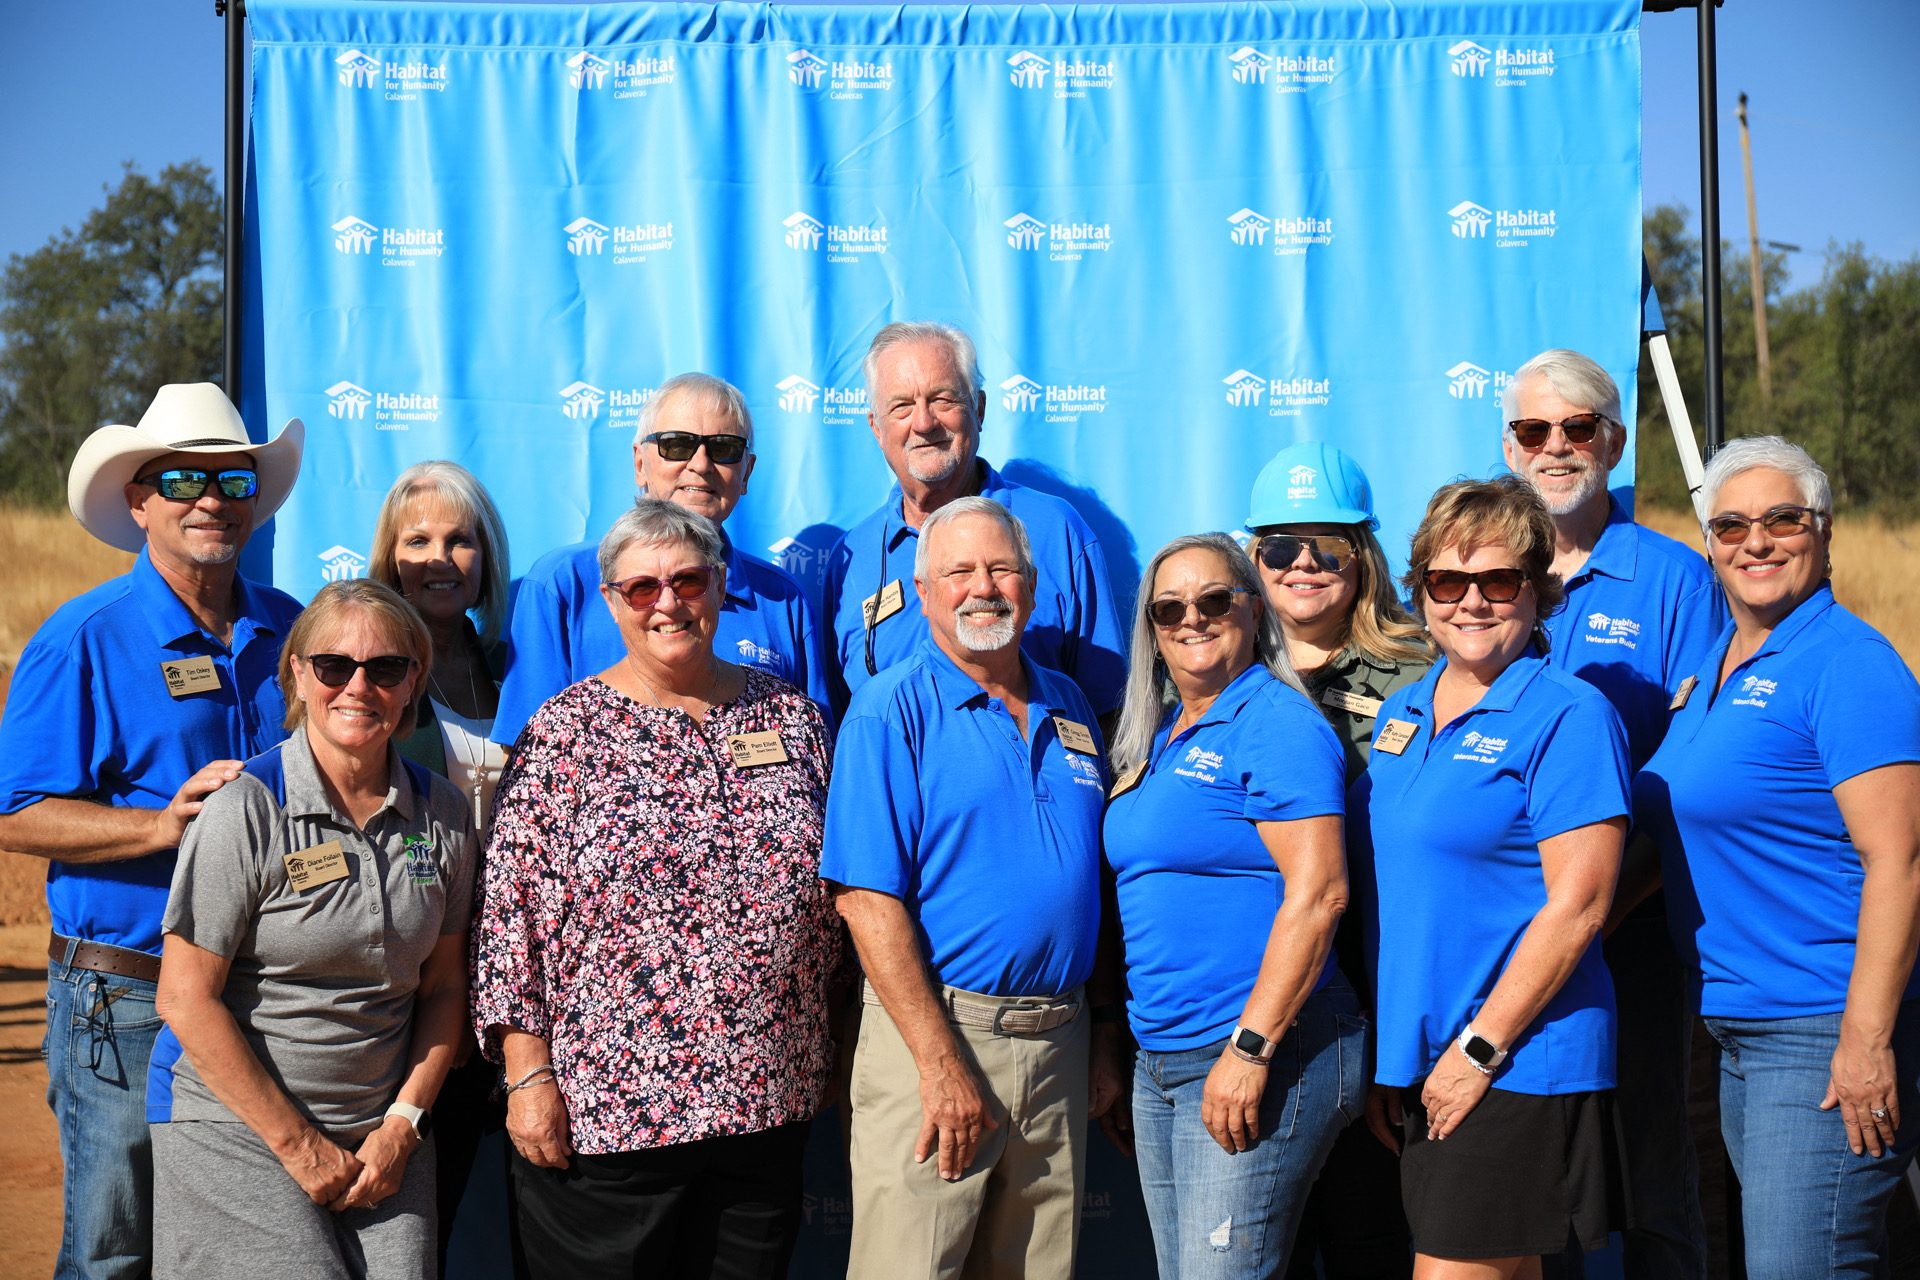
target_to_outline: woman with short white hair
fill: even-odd
[[[1832,504],[1826,475],[1805,451],[1777,436],[1733,440],[1712,459],[1703,483],[1707,551],[1733,617],[1701,671],[1682,685],[1667,738],[1634,782],[1634,816],[1659,839],[1675,945],[1696,970],[1699,1009],[1720,1049],[1722,1132],[1741,1184],[1747,1274],[1752,1280],[1871,1275],[1883,1267],[1886,1208],[1920,1141],[1920,988],[1913,971],[1920,940],[1920,686],[1887,639],[1836,602],[1831,586]]]

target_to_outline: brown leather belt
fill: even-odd
[[[78,968],[157,983],[162,962],[159,956],[113,945],[80,940],[74,947],[70,966]],[[68,945],[75,941],[54,932],[50,937],[49,956],[51,960],[66,962]]]

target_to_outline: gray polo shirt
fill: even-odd
[[[243,776],[211,795],[182,842],[162,928],[232,961],[222,998],[266,1071],[300,1111],[318,1126],[337,1132],[376,1124],[395,1097],[406,1067],[421,967],[439,938],[467,930],[471,914],[476,842],[468,804],[454,785],[388,750],[391,783],[384,806],[360,829],[331,805],[303,730],[247,763]],[[148,1120],[237,1120],[207,1088],[167,1028],[156,1045],[148,1083]],[[326,859],[328,842],[337,842],[344,859]]]

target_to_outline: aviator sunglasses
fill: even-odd
[[[1544,447],[1555,425],[1559,426],[1567,441],[1576,445],[1592,443],[1604,423],[1610,420],[1604,415],[1596,413],[1585,413],[1571,416],[1556,423],[1541,419],[1522,419],[1509,422],[1509,427],[1520,446],[1529,450]]]
[[[1516,600],[1527,580],[1526,571],[1516,568],[1503,568],[1474,573],[1452,570],[1426,570],[1422,576],[1422,582],[1428,599],[1436,603],[1455,604],[1465,599],[1469,586],[1478,586],[1484,600],[1493,604],[1510,603]]]
[[[712,566],[701,566],[678,571],[665,580],[647,575],[637,575],[624,580],[603,584],[609,589],[624,599],[630,609],[639,610],[653,606],[660,597],[663,587],[669,588],[679,600],[690,602],[705,596],[711,587],[714,571]]]
[[[1769,536],[1777,539],[1795,536],[1810,531],[1821,514],[1805,506],[1781,505],[1768,510],[1757,522],[1741,515],[1727,514],[1714,517],[1706,522],[1707,530],[1718,543],[1736,547],[1746,540],[1754,523],[1759,523]]]
[[[655,444],[661,457],[666,460],[681,462],[690,460],[704,444],[711,462],[720,465],[729,465],[739,463],[748,451],[748,440],[745,436],[730,434],[703,435],[689,432],[667,431],[646,435],[641,442]]]
[[[1260,538],[1257,549],[1258,560],[1269,569],[1281,573],[1294,567],[1303,548],[1310,549],[1316,571],[1340,572],[1354,559],[1355,547],[1349,539],[1335,535],[1297,535],[1275,534]]]
[[[305,660],[315,678],[328,687],[337,688],[348,684],[358,670],[364,668],[370,683],[381,688],[394,688],[406,678],[414,662],[413,658],[400,655],[383,655],[364,660],[357,660],[342,654],[317,653],[306,655]]]
[[[252,469],[238,468],[214,472],[202,469],[178,468],[151,473],[136,480],[137,484],[156,487],[162,497],[172,500],[196,500],[205,495],[210,487],[216,487],[220,497],[236,500],[253,497],[258,487],[258,472]]]
[[[1176,627],[1185,619],[1188,605],[1192,605],[1204,619],[1214,619],[1224,616],[1233,606],[1235,595],[1247,593],[1245,588],[1221,588],[1203,594],[1191,601],[1174,598],[1156,600],[1147,607],[1148,616],[1158,626],[1165,629]]]

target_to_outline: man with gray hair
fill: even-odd
[[[600,595],[597,538],[553,550],[535,562],[521,581],[514,603],[507,670],[491,735],[494,742],[510,748],[529,719],[554,694],[621,661],[627,650]],[[642,496],[668,501],[704,517],[720,528],[745,493],[754,462],[752,416],[739,390],[718,377],[691,372],[668,379],[642,409],[633,446],[635,482]],[[726,591],[714,644],[719,657],[778,676],[812,697],[832,718],[824,646],[813,612],[797,582],[777,565],[732,546],[726,543]]]
[[[836,748],[821,869],[852,932],[864,972],[862,1011],[849,1089],[854,1216],[849,1273],[851,1280],[939,1280],[988,1273],[1061,1280],[1072,1277],[1085,1169],[1091,1019],[1080,991],[1093,969],[1100,914],[1100,827],[1107,773],[1089,702],[1073,682],[1021,650],[1033,609],[1034,555],[1022,522],[992,498],[974,496],[946,502],[919,527],[913,584],[928,629],[913,652],[864,683],[854,696]],[[1092,1098],[1096,1115],[1113,1099]]]
[[[1100,545],[1083,519],[1063,500],[1007,480],[976,454],[986,406],[974,343],[959,327],[937,323],[896,322],[876,333],[862,366],[869,395],[869,424],[896,481],[880,508],[847,531],[828,556],[823,597],[841,685],[833,691],[841,706],[871,677],[918,652],[928,621],[905,581],[910,578],[920,531],[928,518],[948,502],[976,494],[994,499],[1019,517],[1031,533],[1038,569],[1029,583],[1034,611],[1021,644],[1036,663],[1065,673],[1081,688],[1098,717],[1118,712],[1125,681],[1124,644]]]
[[[1566,605],[1545,623],[1552,643],[1549,660],[1600,689],[1623,718],[1633,769],[1639,770],[1660,746],[1673,710],[1683,706],[1724,620],[1724,607],[1706,562],[1698,552],[1633,522],[1608,490],[1609,474],[1623,456],[1627,438],[1613,378],[1591,358],[1568,350],[1547,350],[1524,363],[1503,392],[1505,460],[1537,489],[1557,527],[1554,569],[1566,586]],[[1624,1233],[1625,1273],[1631,1280],[1697,1280],[1705,1274],[1705,1231],[1687,1109],[1692,1010],[1689,988],[1667,930],[1657,848],[1638,836],[1628,845],[1604,947],[1616,991],[1618,1083],[1616,1097],[1625,1133],[1638,1227]]]

